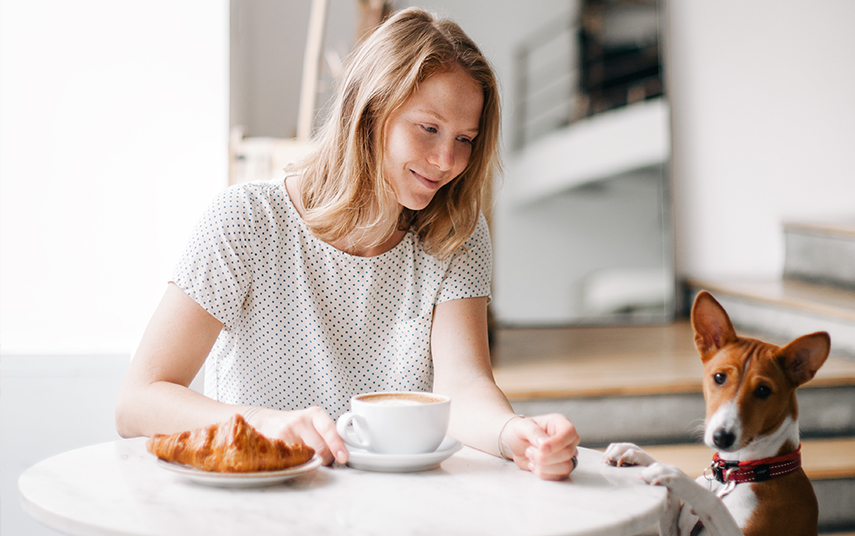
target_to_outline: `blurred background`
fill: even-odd
[[[494,186],[491,215],[495,261],[492,311],[495,328],[669,323],[682,311],[683,282],[691,279],[780,278],[786,245],[780,226],[787,220],[855,217],[855,4],[847,0],[721,0],[714,2],[587,0],[439,0],[393,3],[394,9],[416,4],[457,21],[494,64],[503,98],[503,173]],[[341,62],[383,2],[328,0],[320,25],[309,0],[160,0],[117,2],[106,0],[0,0],[0,462],[0,533],[52,535],[21,512],[15,482],[22,471],[43,458],[73,448],[115,439],[113,404],[127,364],[197,218],[214,194],[230,184],[279,174],[283,161],[305,152],[307,135],[321,117]],[[304,89],[307,56],[316,68],[311,89]]]

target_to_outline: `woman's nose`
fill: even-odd
[[[455,161],[454,146],[454,140],[449,141],[444,141],[437,142],[432,149],[429,162],[442,171],[446,171],[452,169]]]

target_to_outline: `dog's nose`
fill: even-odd
[[[718,429],[714,434],[713,439],[714,443],[718,448],[723,449],[727,449],[731,447],[734,443],[735,439],[735,434],[731,432],[724,429]]]
[[[718,429],[714,434],[713,439],[714,443],[718,448],[722,449],[726,449],[730,448],[733,444],[735,440],[735,434],[731,432],[724,429]]]

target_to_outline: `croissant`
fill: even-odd
[[[227,421],[198,429],[169,435],[163,434],[154,434],[147,442],[146,446],[149,452],[164,460],[188,465],[204,471],[231,473],[274,471],[303,464],[313,458],[314,450],[306,445],[298,443],[290,444],[278,439],[270,439],[259,433],[240,414],[236,414]]]

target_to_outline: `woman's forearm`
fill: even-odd
[[[503,426],[513,414],[513,409],[505,396],[493,382],[484,377],[484,379],[455,386],[449,385],[437,385],[436,391],[452,397],[452,415],[449,427],[449,435],[476,449],[499,456],[498,436]]]
[[[240,409],[213,400],[187,388],[202,367],[222,328],[222,324],[174,284],[169,284],[160,303],[148,325],[124,380],[116,406],[116,427],[120,435],[127,437],[184,431],[224,420]]]
[[[513,414],[512,406],[495,383],[492,372],[487,333],[487,298],[481,297],[446,301],[435,307],[431,343],[431,349],[434,367],[434,390],[452,397],[452,415],[449,434],[470,446],[498,456],[498,435],[504,425]]]
[[[225,421],[234,414],[246,411],[249,406],[233,406],[216,401],[181,385],[164,381],[157,381],[144,385],[123,385],[116,407],[116,427],[119,434],[123,437],[150,436],[156,433],[174,433],[206,426],[213,423]]]

